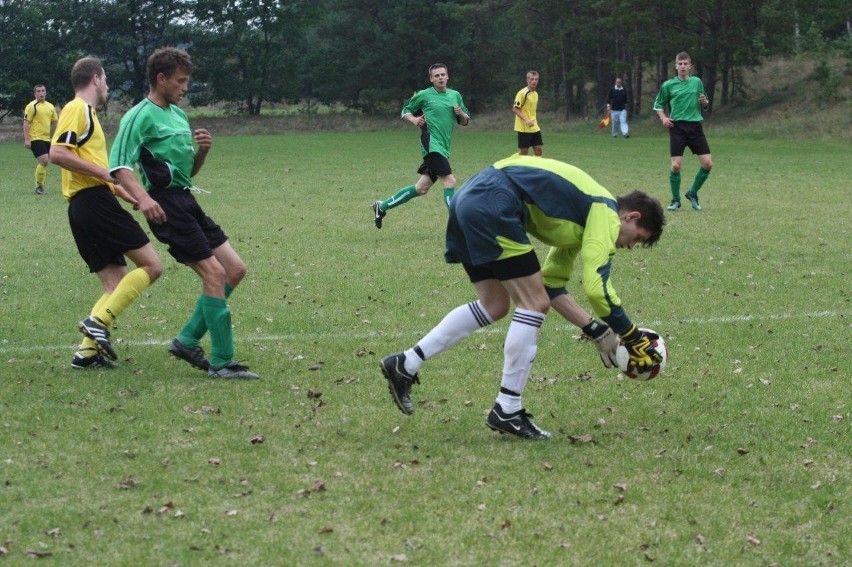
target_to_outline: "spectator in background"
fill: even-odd
[[[621,78],[615,78],[615,84],[610,90],[608,96],[607,109],[611,116],[612,137],[616,138],[618,134],[619,129],[624,138],[629,138],[629,129],[627,119],[627,111],[628,95]]]

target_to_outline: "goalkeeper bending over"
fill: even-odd
[[[412,414],[411,386],[419,381],[418,371],[425,361],[453,346],[477,330],[507,315],[512,302],[515,307],[505,341],[501,389],[485,423],[491,429],[529,439],[548,439],[552,435],[536,426],[522,405],[522,396],[537,350],[540,328],[550,306],[594,341],[607,368],[613,367],[620,335],[629,351],[631,368],[643,372],[662,358],[651,346],[650,341],[627,316],[610,281],[611,258],[617,248],[650,247],[658,241],[666,221],[659,201],[638,190],[617,199],[584,172],[570,165],[551,159],[515,155],[494,164],[469,179],[452,199],[446,235],[446,262],[462,264],[475,288],[479,300],[455,308],[411,349],[387,356],[379,363],[395,403],[404,414]],[[599,320],[587,314],[564,289],[577,256],[583,261],[583,288]],[[541,268],[528,234],[552,246]]]

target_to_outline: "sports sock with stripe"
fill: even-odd
[[[414,348],[405,351],[405,368],[407,372],[415,375],[425,360],[443,352],[456,344],[478,329],[490,325],[493,321],[479,300],[462,305],[449,312],[440,323],[436,326],[425,336],[417,344],[424,357],[421,358]]]

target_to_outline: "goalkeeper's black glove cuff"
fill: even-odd
[[[597,320],[593,320],[588,324],[581,328],[583,333],[590,338],[595,339],[603,335],[609,328],[606,324],[601,321]]]
[[[634,344],[640,342],[644,338],[644,334],[643,334],[634,323],[629,330],[624,333],[620,335],[623,340],[626,344]]]

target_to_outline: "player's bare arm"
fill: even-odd
[[[140,210],[147,220],[156,224],[163,224],[166,220],[166,214],[158,203],[151,198],[137,180],[134,172],[130,169],[124,168],[120,168],[113,171],[113,176],[136,203],[133,207]]]

